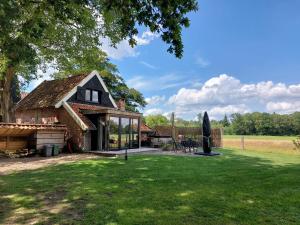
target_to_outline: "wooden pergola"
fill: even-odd
[[[105,145],[104,149],[103,149],[101,145],[99,145],[98,149],[101,150],[107,150],[109,149],[109,139],[110,133],[109,129],[110,125],[109,121],[110,117],[119,117],[137,119],[138,121],[138,135],[139,139],[138,142],[138,146],[141,146],[141,118],[142,114],[140,113],[125,111],[110,108],[102,107],[97,107],[97,109],[81,109],[80,112],[84,115],[88,116],[89,115],[103,115],[104,117],[103,125],[100,121],[99,126],[100,128],[98,134],[98,138],[100,143],[102,143],[102,139],[105,139]],[[104,124],[105,130],[105,134],[103,135],[102,131],[102,127]]]

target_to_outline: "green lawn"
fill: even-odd
[[[34,171],[22,172],[4,176],[0,176],[0,224],[36,223],[45,224],[126,224],[130,225],[181,224],[300,224],[300,155],[294,155],[245,151],[222,150],[223,156],[209,158],[151,155],[141,155],[129,156],[129,161],[125,162],[122,158],[90,160],[50,167]]]

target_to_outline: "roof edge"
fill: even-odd
[[[85,131],[89,129],[88,128],[86,125],[81,119],[74,111],[70,105],[66,102],[63,102],[62,105],[70,115],[80,127],[81,129]]]
[[[59,101],[55,104],[55,108],[58,108],[63,105],[63,103],[67,101],[72,95],[76,93],[77,89],[78,86],[82,86],[88,82],[92,77],[96,75],[99,80],[105,91],[109,93],[109,98],[111,101],[114,107],[117,108],[117,105],[111,95],[106,85],[101,77],[98,72],[99,71],[93,70],[89,75],[82,79],[80,83],[78,84],[70,91]]]

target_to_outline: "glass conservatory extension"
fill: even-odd
[[[130,148],[138,148],[139,146],[139,119],[135,118],[123,117],[114,116],[110,116],[109,119],[109,144],[108,146],[109,150],[116,150]]]

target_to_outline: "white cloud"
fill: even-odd
[[[141,76],[135,76],[128,80],[127,83],[129,87],[132,87],[139,90],[148,91],[153,91],[164,90],[181,86],[190,84],[191,82],[192,81],[186,79],[186,77],[182,76],[172,73],[157,77]]]
[[[136,42],[137,40],[137,45],[146,45],[150,44],[150,42],[159,37],[159,34],[158,33],[154,33],[150,31],[146,31],[144,32],[143,32],[141,37],[135,36]]]
[[[151,42],[159,36],[158,34],[150,32],[151,31],[144,31],[141,36],[135,36],[136,42],[137,42],[137,46],[133,47],[133,48],[129,45],[128,40],[124,40],[117,44],[115,48],[111,46],[111,44],[110,40],[106,38],[102,38],[102,50],[106,52],[110,58],[119,60],[128,57],[135,57],[139,55],[138,49],[137,51],[138,46],[142,46],[150,44]]]
[[[199,88],[180,88],[177,93],[168,99],[168,104],[174,106],[174,111],[181,116],[186,117],[194,115],[202,111],[208,111],[214,117],[219,118],[225,114],[237,113],[243,113],[251,111],[265,111],[283,113],[288,113],[300,110],[300,84],[291,85],[287,85],[283,83],[273,83],[272,81],[262,82],[251,84],[241,83],[241,81],[234,77],[223,74],[208,80]]]
[[[204,68],[210,65],[210,62],[201,57],[197,56],[199,57],[196,57],[196,64],[200,66],[202,68]]]
[[[141,64],[149,68],[154,70],[159,69],[157,67],[151,64],[144,61],[140,61]]]
[[[106,52],[108,56],[112,58],[112,59],[116,59],[119,60],[126,57],[135,57],[139,55],[139,52],[137,52],[136,48],[133,48],[129,45],[127,40],[124,40],[117,44],[116,48],[112,47],[109,40],[105,39],[104,38],[102,45],[102,50]]]
[[[291,113],[296,111],[300,111],[300,101],[295,101],[297,102],[268,102],[266,106],[266,107],[269,112],[273,112],[286,113]]]
[[[163,103],[165,100],[166,99],[165,96],[161,96],[155,95],[157,96],[154,96],[146,98],[145,99],[149,106],[150,105],[156,105],[160,103]]]
[[[143,114],[144,114],[144,116],[152,115],[163,114],[163,110],[158,108],[151,108],[146,110],[145,110]]]
[[[136,76],[132,78],[127,81],[128,86],[136,89],[142,89],[148,87],[148,82],[143,78],[145,77],[140,76]]]
[[[240,104],[238,105],[234,105],[220,106],[212,107],[212,108],[208,110],[208,112],[212,119],[217,119],[225,115],[229,115],[233,113],[241,113],[241,114],[249,112],[251,110],[244,104]]]

